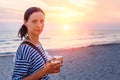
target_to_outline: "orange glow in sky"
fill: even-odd
[[[24,13],[24,12],[28,7],[35,6],[41,7],[45,12],[46,14],[46,19],[47,21],[51,21],[62,24],[73,24],[80,21],[80,22],[84,20],[83,18],[87,15],[86,14],[92,11],[93,8],[94,10],[94,5],[97,4],[93,1],[89,0],[50,0],[52,1],[44,0],[20,0],[6,1],[0,0],[0,4],[1,4],[0,6],[3,11],[5,11],[1,14],[4,15],[5,15],[12,19],[16,19],[17,16],[19,19],[19,20],[23,18],[21,18]],[[11,14],[12,14],[12,16],[8,15]],[[23,4],[21,5],[23,6],[19,5],[19,4]],[[1,20],[0,21],[4,20],[3,19]],[[18,4],[16,3],[20,3]],[[5,19],[7,18],[3,18]],[[7,5],[9,6],[6,6]]]
[[[49,0],[14,0],[0,0],[0,12],[1,10],[0,17],[0,22],[23,22],[23,17],[24,11],[28,8],[32,6],[36,6],[41,8],[45,11],[46,15],[46,24],[53,24],[54,26],[59,25],[63,25],[67,24],[70,25],[74,25],[79,24],[77,25],[84,23],[84,24],[91,23],[120,23],[120,9],[119,11],[120,5],[120,0],[109,0],[109,3],[108,0]]]

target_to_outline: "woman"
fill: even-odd
[[[27,9],[24,15],[24,23],[18,33],[18,34],[21,38],[22,40],[24,37],[24,41],[30,42],[31,43],[35,45],[41,52],[45,59],[45,61],[44,61],[42,56],[40,55],[38,51],[31,46],[26,44],[22,44],[19,46],[16,54],[15,63],[12,79],[15,80],[50,80],[50,77],[49,79],[48,74],[56,73],[60,72],[60,68],[62,64],[62,60],[61,58],[59,63],[52,64],[51,61],[48,61],[47,56],[39,41],[39,36],[42,31],[43,31],[45,18],[45,14],[40,8],[36,7],[29,7],[31,8]]]

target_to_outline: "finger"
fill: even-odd
[[[63,64],[60,64],[60,66],[63,66]]]
[[[56,63],[56,65],[55,63],[53,67],[55,68],[56,67],[60,67],[61,65],[61,63]]]
[[[58,70],[54,70],[53,73],[59,73],[60,71],[60,69],[56,69]]]

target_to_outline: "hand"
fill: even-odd
[[[59,73],[60,71],[61,63],[54,63],[54,64],[50,62],[52,61],[50,61],[48,62],[47,62],[44,68],[46,70],[46,74]]]

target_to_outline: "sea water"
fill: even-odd
[[[58,33],[54,31],[46,31],[44,32],[43,30],[43,34],[41,34],[40,38],[40,42],[41,42],[45,50],[46,49],[58,49],[71,48],[85,46],[94,45],[105,44],[116,43],[120,43],[120,31],[118,30],[90,30],[92,31],[87,31],[83,32],[79,31],[76,33],[60,33],[60,32]],[[5,54],[10,53],[16,52],[17,49],[20,43],[22,42],[20,38],[18,38],[17,33],[18,35],[17,31],[1,31],[0,34],[0,54],[5,53]]]

